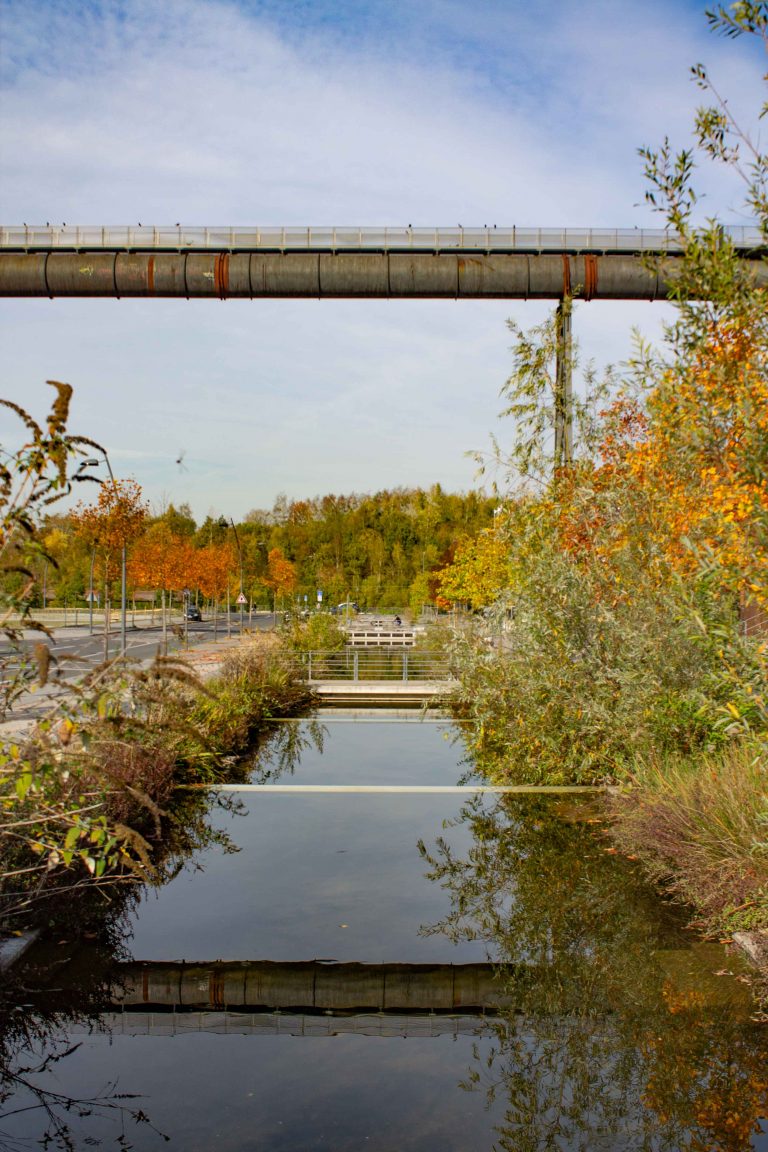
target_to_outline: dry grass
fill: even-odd
[[[613,833],[623,849],[639,858],[653,877],[672,894],[697,908],[703,928],[714,933],[742,928],[768,929],[768,749],[765,743],[750,739],[730,745],[718,753],[690,759],[648,759],[636,768],[631,786],[615,799]]]

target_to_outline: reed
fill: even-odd
[[[714,934],[742,929],[768,930],[768,744],[751,736],[695,758],[649,756],[636,763],[630,784],[614,798],[612,834],[625,852],[639,858],[648,871],[671,895],[696,907],[699,926]]]

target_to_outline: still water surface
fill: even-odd
[[[145,892],[127,915],[125,948],[108,957],[81,942],[33,956],[24,980],[47,979],[52,992],[28,994],[27,1023],[39,1028],[38,1055],[77,1043],[78,1049],[28,1080],[2,1108],[30,1108],[0,1121],[7,1148],[34,1146],[52,1122],[37,1105],[42,1100],[66,1117],[75,1149],[104,1145],[189,1152],[259,1150],[550,1150],[768,1152],[768,1036],[750,1017],[751,1004],[738,962],[718,945],[703,944],[685,930],[681,917],[647,889],[632,864],[605,851],[599,802],[577,798],[432,795],[250,794],[212,806],[211,820],[240,850],[216,842],[200,849],[161,889]],[[455,784],[468,771],[456,733],[446,723],[333,713],[284,725],[252,765],[251,781],[351,784]],[[221,973],[245,973],[234,988],[245,988],[254,966],[272,980],[274,1002],[229,1001]],[[141,1096],[79,1117],[50,1096],[88,1098],[114,1090]],[[393,989],[408,985],[408,1006],[380,1012],[377,995],[350,984],[360,973]],[[186,973],[203,973],[205,993],[185,1011],[177,1007]],[[313,989],[328,972],[333,979],[322,1008],[296,989],[309,971]],[[460,973],[479,973],[484,992],[460,1000]],[[105,1004],[106,971],[130,1003]],[[129,1112],[139,1107],[149,1121],[136,1123]],[[167,1003],[152,989],[168,984]],[[51,967],[69,954],[73,963]]]

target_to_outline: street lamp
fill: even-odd
[[[236,527],[233,520],[230,517],[230,523],[233,530],[239,557],[240,583],[240,590],[238,599],[240,619],[240,635],[242,638],[243,632],[243,627],[244,603],[245,599],[244,592],[243,563],[242,551]]]
[[[126,617],[127,613],[126,592],[126,543],[123,539],[121,551],[121,656],[125,657],[127,648],[126,639]],[[118,494],[117,485],[106,450],[95,445],[102,454],[110,477],[116,498]],[[99,461],[95,459],[88,459],[82,463],[81,468],[98,466]],[[93,596],[92,579],[92,569],[91,571],[91,584],[90,595]],[[105,614],[108,608],[105,602],[104,608]],[[106,626],[108,632],[108,622]]]

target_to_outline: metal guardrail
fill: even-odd
[[[401,647],[406,646],[413,647],[416,642],[416,634],[414,630],[406,629],[349,629],[346,634],[347,644],[353,647]]]
[[[304,654],[300,662],[301,671],[305,674],[309,682],[337,681],[360,682],[424,682],[450,679],[449,661],[444,653],[437,651],[405,648],[398,650],[348,648],[338,651],[314,651]]]
[[[46,226],[0,225],[0,249],[19,251],[126,251],[326,252],[403,251],[437,252],[610,253],[677,252],[681,247],[678,236],[664,229],[485,227],[481,228],[343,227],[207,227],[123,225]],[[765,237],[757,227],[733,224],[722,229],[739,250],[754,251],[766,248]]]

